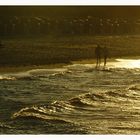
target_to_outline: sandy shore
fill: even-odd
[[[11,72],[13,73],[16,72],[14,73],[18,72],[27,71],[33,69],[46,69],[44,68],[49,69],[56,68],[60,68],[65,65],[67,64],[62,64],[64,63],[60,64],[56,64],[44,65],[38,65],[24,66],[8,66],[0,67],[0,73],[11,73]]]
[[[63,63],[53,64],[41,65],[37,65],[23,66],[6,66],[2,67],[1,65],[0,69],[0,73],[8,73],[27,71],[33,69],[49,69],[58,68],[62,68],[64,66],[72,64],[78,64],[76,63],[81,64],[95,64],[96,62],[96,60],[94,59],[83,59],[85,60],[73,61],[70,63]],[[115,61],[115,59],[111,59],[107,62],[111,61]]]
[[[96,60],[94,59],[84,59],[82,60],[77,61],[73,61],[70,63],[64,63],[52,64],[42,65],[38,65],[22,66],[6,66],[2,67],[1,65],[0,69],[0,73],[8,73],[27,71],[33,69],[49,69],[58,68],[62,68],[64,66],[71,64],[96,64]],[[140,59],[140,56],[131,56],[129,57],[121,57],[121,59]],[[107,62],[116,62],[118,58],[111,58],[110,60],[109,58]],[[103,64],[103,59],[101,63]]]

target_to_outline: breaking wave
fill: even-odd
[[[90,112],[98,110],[103,110],[110,107],[111,108],[115,107],[116,108],[120,108],[120,102],[122,104],[123,102],[124,106],[121,107],[122,108],[126,109],[126,105],[131,106],[131,101],[140,98],[140,95],[133,94],[129,89],[123,89],[125,90],[120,90],[110,91],[95,93],[88,93],[77,96],[65,101],[55,101],[49,104],[50,105],[38,106],[34,106],[22,108],[22,109],[12,115],[12,119],[23,118],[32,118],[37,119],[50,120],[68,122],[72,122],[71,118],[77,116],[78,114],[81,115],[81,111],[88,111]]]
[[[59,68],[57,69],[35,69],[23,72],[14,73],[2,74],[0,76],[0,80],[22,80],[20,79],[24,80],[22,79],[27,80],[34,80],[36,78],[40,77],[55,76],[59,76],[67,74],[65,73],[70,73],[72,72],[65,68]]]

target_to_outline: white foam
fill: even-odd
[[[0,75],[0,80],[16,80],[16,78],[15,77],[5,76]]]
[[[53,75],[61,73],[63,73],[67,72],[67,69],[65,68],[56,68],[54,69],[33,69],[28,71],[22,72],[13,73],[1,74],[0,76],[0,80],[13,80],[25,78],[31,78],[36,76],[49,75]]]
[[[108,65],[107,63],[108,67],[119,68],[124,68],[131,69],[140,68],[140,59],[117,59],[116,58],[117,62],[109,62]]]

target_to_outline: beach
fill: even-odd
[[[137,35],[125,35],[123,36],[79,36],[53,37],[49,36],[43,37],[14,38],[2,38],[1,40],[3,44],[3,45],[0,49],[0,67],[18,67],[35,66],[46,65],[63,63],[67,64],[72,62],[71,61],[83,60],[88,59],[95,59],[95,53],[94,53],[96,45],[98,44],[102,47],[106,46],[109,50],[109,58],[115,58],[126,57],[139,56],[140,37]]]
[[[41,38],[34,37],[24,38],[4,38],[2,39],[3,45],[0,49],[0,73],[7,72],[21,71],[39,68],[50,68],[59,67],[77,62],[82,63],[90,63],[94,64],[96,60],[95,59],[95,55],[94,51],[98,43],[102,47],[106,46],[109,50],[109,59],[106,61],[115,61],[115,59],[120,58],[138,58],[139,56],[139,48],[140,44],[139,43],[140,37],[137,35],[127,35],[123,36],[77,36],[73,37],[69,36],[65,37],[54,37],[48,36]]]
[[[1,105],[0,110],[0,133],[3,134],[139,134],[139,113],[140,115],[139,107],[140,79],[139,81],[140,68],[139,45],[139,36],[101,36],[99,37],[88,37],[81,40],[82,36],[79,40],[75,37],[75,41],[71,42],[71,38],[59,38],[54,41],[48,39],[47,41],[43,38],[42,40],[38,39],[34,42],[29,39],[26,40],[22,39],[18,40],[10,39],[3,40],[5,45],[0,52],[0,91],[1,92],[0,101]],[[97,44],[100,43],[101,47],[108,45],[103,42],[108,39],[110,42],[108,46],[110,53],[106,67],[103,66],[103,56],[102,58],[100,67],[96,68],[96,61],[94,51]],[[134,50],[131,45],[135,46]],[[127,47],[128,45],[132,47]]]

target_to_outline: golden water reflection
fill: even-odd
[[[110,62],[108,66],[110,67],[123,68],[133,68],[131,69],[136,68],[140,68],[140,59],[116,59],[117,62]]]

